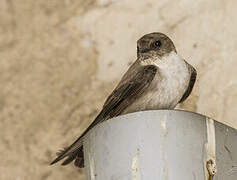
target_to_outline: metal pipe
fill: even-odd
[[[158,110],[156,111],[146,111],[128,114],[117,117],[102,123],[97,126],[90,131],[85,138],[84,145],[84,150],[87,180],[182,180],[213,180],[237,180],[237,130],[220,123],[202,115],[190,112],[177,110]]]

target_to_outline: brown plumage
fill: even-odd
[[[175,47],[172,41],[165,35],[161,33],[149,33],[137,41],[137,59],[124,75],[117,86],[105,102],[101,111],[92,123],[72,145],[59,152],[57,158],[50,164],[53,164],[65,158],[66,158],[61,165],[66,165],[73,161],[76,166],[81,168],[84,167],[83,148],[83,137],[87,132],[99,123],[122,114],[144,110],[159,109],[172,109],[180,102],[184,101],[190,94],[194,85],[196,77],[196,73],[195,69],[180,57],[177,55]]]

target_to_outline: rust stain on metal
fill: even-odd
[[[209,175],[208,180],[213,180],[214,176],[215,175],[217,171],[215,161],[212,160],[214,159],[209,159],[211,160],[208,160],[206,164],[206,169],[207,167],[208,173]]]
[[[94,164],[94,160],[92,156],[91,155],[90,153],[89,155],[89,167],[91,180],[95,180],[95,174],[94,169],[95,165]]]
[[[215,135],[215,131],[214,120],[210,119],[211,118],[206,118],[207,136],[207,143],[205,144],[204,161],[204,168],[206,179],[207,180],[213,180],[214,176],[217,172],[216,163],[215,161],[216,157],[216,148]]]
[[[132,172],[132,180],[141,180],[141,178],[139,166],[139,159],[140,151],[138,147],[137,150],[134,157],[133,156],[132,163],[132,168],[131,166]]]

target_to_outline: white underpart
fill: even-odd
[[[154,65],[158,67],[157,72],[151,84],[143,95],[127,108],[124,112],[125,113],[144,110],[170,109],[173,109],[178,103],[181,99],[188,87],[191,75],[189,71],[188,66],[184,60],[175,52],[171,52],[171,53],[165,56],[160,59],[159,58],[153,59],[149,58],[141,62],[141,65]]]
[[[154,102],[159,104],[161,109],[162,108],[174,108],[182,97],[186,90],[189,84],[190,76],[190,74],[187,65],[183,59],[175,52],[171,52],[169,55],[165,56],[160,59],[159,58],[155,59],[156,60],[150,63],[158,67],[159,74],[157,75],[160,77],[154,77],[156,78],[160,78],[160,80],[156,85],[157,98],[152,97],[155,101],[156,99],[160,102]]]

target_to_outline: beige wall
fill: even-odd
[[[61,0],[39,1],[29,0],[0,0],[0,144],[0,151],[1,155],[0,166],[0,179],[7,180],[34,180],[55,179],[59,180],[68,179],[84,179],[83,170],[76,169],[72,166],[64,167],[58,166],[48,167],[49,162],[55,157],[56,148],[69,145],[93,119],[100,109],[106,97],[111,91],[129,65],[136,57],[136,40],[144,34],[154,31],[164,32],[172,38],[179,52],[187,61],[195,66],[198,72],[198,79],[191,97],[179,107],[207,115],[227,124],[237,127],[236,115],[237,111],[237,13],[237,0],[224,1],[218,0],[198,0],[194,1],[186,0],[148,0],[144,1],[130,0]]]

